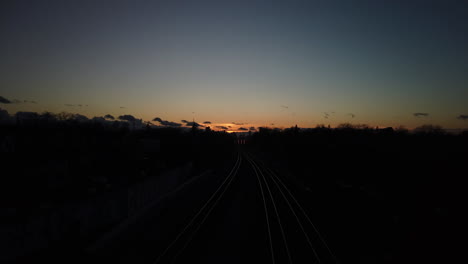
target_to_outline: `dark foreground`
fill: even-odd
[[[164,206],[157,207],[116,237],[108,243],[104,243],[87,255],[87,260],[93,261],[99,259],[106,261],[149,263],[320,263],[335,263],[335,257],[328,247],[323,236],[319,235],[308,217],[310,213],[300,206],[293,191],[272,171],[246,152],[240,151],[232,168],[228,171],[206,175],[198,179],[166,201]]]
[[[151,130],[137,131],[68,125],[61,127],[51,126],[41,127],[11,127],[2,131],[2,157],[5,161],[6,183],[2,186],[3,246],[2,258],[14,263],[338,263],[443,263],[463,260],[462,230],[463,222],[458,215],[463,211],[465,167],[467,163],[468,141],[467,134],[456,136],[433,131],[417,134],[399,131],[349,128],[333,129],[320,127],[313,130],[288,129],[283,131],[264,129],[244,137],[210,131]]]

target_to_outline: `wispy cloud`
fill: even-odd
[[[333,115],[337,113],[334,111],[330,111],[332,112],[323,112],[323,118],[327,119],[331,117]]]
[[[213,124],[209,121],[205,121],[205,122],[202,123],[204,124]]]
[[[289,107],[285,105],[281,105],[280,107],[284,109],[288,109]]]
[[[204,126],[196,122],[187,122],[186,121],[185,126],[191,126],[200,127],[204,127]]]
[[[14,99],[10,100],[2,96],[0,96],[0,103],[7,104],[17,104],[28,103],[37,104],[37,102],[36,101],[28,100],[24,100]]]
[[[229,128],[225,126],[216,126],[215,128],[224,130],[228,130]]]
[[[248,131],[249,129],[242,127],[238,128],[239,131]]]
[[[425,113],[417,112],[418,113],[413,113],[413,117],[414,116],[418,118],[421,117],[425,117],[429,116],[429,113]]]
[[[78,104],[64,104],[65,106],[70,107],[88,107],[88,105]],[[29,101],[31,103],[35,101]]]
[[[250,127],[249,130],[252,131],[256,131],[256,128],[254,127]]]
[[[196,127],[204,127],[204,126],[196,122],[192,122],[185,120],[181,120],[181,121],[184,125],[188,127],[196,125],[194,126]],[[208,120],[207,122],[209,122]],[[211,125],[211,122],[210,123]]]
[[[232,122],[232,124],[237,125],[244,125],[244,123]]]
[[[125,109],[127,107],[121,106],[120,107],[121,109]]]
[[[457,119],[464,120],[468,120],[468,115],[459,115],[457,118]]]
[[[160,119],[162,118],[157,117],[152,120],[153,121],[155,121],[160,123],[160,124],[164,126],[176,127],[180,127],[183,125],[179,123],[178,123],[165,120]]]

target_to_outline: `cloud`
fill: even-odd
[[[205,121],[205,122],[202,123],[204,124],[213,124],[209,121]]]
[[[242,127],[238,128],[239,131],[248,131],[249,129]]]
[[[68,107],[73,107],[75,105],[71,104],[63,104]]]
[[[256,128],[254,127],[250,127],[249,130],[252,131],[256,131]]]
[[[196,122],[190,122],[186,120],[181,120],[182,123],[186,125],[184,126],[189,126],[187,127],[195,125],[195,127],[204,127],[204,126]],[[207,122],[209,122],[208,120]],[[211,125],[211,122],[210,123]]]
[[[281,105],[280,107],[284,109],[288,109],[289,107],[285,105]]]
[[[459,115],[457,118],[457,119],[464,120],[468,120],[468,115]]]
[[[182,124],[174,122],[168,121],[163,121],[159,123],[163,124],[162,125],[174,127],[181,127],[182,125]]]
[[[429,113],[421,113],[417,112],[419,113],[413,113],[413,117],[414,116],[418,118],[421,117],[425,117],[429,116]]]
[[[351,113],[347,114],[352,117],[350,118],[355,118],[355,114]]]
[[[327,119],[336,113],[337,112],[331,111],[333,112],[323,112],[323,118]]]
[[[130,115],[122,115],[118,117],[119,120],[123,120],[131,122],[135,122],[137,120],[134,116]]]
[[[125,109],[127,107],[120,106],[121,109]]]
[[[178,123],[165,120],[160,119],[162,118],[157,117],[152,120],[152,121],[159,122],[161,125],[175,127],[179,127],[183,125],[179,123]]]
[[[7,104],[11,104],[11,101],[1,96],[0,97],[0,103]]]
[[[9,100],[1,96],[0,97],[0,103],[7,104],[17,104],[26,103],[37,104],[37,102],[36,101],[28,100],[23,100],[15,99]]]
[[[188,122],[184,124],[186,125],[184,126],[190,126],[201,127],[205,127],[203,125],[199,124],[196,122]]]
[[[238,125],[244,125],[244,123],[231,122],[233,123],[231,124]]]
[[[216,128],[224,130],[229,130],[229,128],[225,126],[218,126],[214,127]]]
[[[103,117],[106,119],[114,120],[115,119],[112,115],[108,114],[107,114]]]

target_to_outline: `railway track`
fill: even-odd
[[[228,247],[240,242],[232,242],[233,238],[228,235],[214,235],[217,231],[213,231],[214,226],[222,226],[221,229],[242,229],[249,225],[249,218],[258,222],[255,232],[246,234],[253,240],[261,242],[257,246],[264,263],[339,263],[318,229],[313,223],[306,209],[299,203],[298,199],[280,176],[250,153],[239,151],[236,161],[230,172],[211,196],[172,241],[159,255],[153,263],[186,263],[191,259],[196,259],[195,255],[211,254],[205,252],[210,243],[223,243]],[[246,188],[243,184],[256,184],[251,190],[257,193],[251,195],[259,200],[251,203],[258,203],[261,210],[255,210],[255,215],[244,215],[244,220],[248,224],[241,224],[237,227],[233,227],[229,223],[234,221],[226,216],[230,210],[229,206],[239,193],[246,192]],[[246,177],[255,177],[255,181],[246,181],[242,184],[233,185],[239,176]],[[251,205],[247,202],[237,207],[239,211]],[[234,256],[237,250],[241,251],[242,245],[231,250]],[[242,165],[243,171],[238,175]]]

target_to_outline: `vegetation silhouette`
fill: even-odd
[[[355,125],[347,123],[333,128],[320,125],[312,129],[300,129],[293,127],[282,130],[262,127],[250,139],[250,147],[272,166],[288,176],[298,189],[302,191],[301,199],[307,202],[313,210],[313,217],[327,235],[331,245],[347,263],[440,263],[457,258],[452,251],[457,248],[456,239],[458,231],[461,227],[453,215],[454,211],[466,198],[464,187],[466,164],[468,164],[468,131],[457,134],[446,133],[439,125],[424,125],[411,131],[403,127],[393,128],[373,128],[366,125]]]
[[[65,253],[72,248],[79,249],[114,226],[129,213],[127,193],[139,186],[154,182],[160,185],[155,187],[160,190],[166,186],[176,186],[220,164],[234,152],[234,137],[224,132],[217,132],[210,129],[199,130],[195,122],[191,128],[184,128],[168,126],[154,126],[128,115],[119,116],[117,121],[112,116],[88,118],[82,115],[63,112],[56,114],[45,112],[41,114],[30,112],[19,112],[12,117],[6,111],[2,111],[0,123],[0,157],[2,161],[2,183],[0,189],[2,217],[2,230],[10,230],[11,236],[4,236],[3,239],[16,241],[23,240],[32,245],[18,247],[11,243],[10,254],[20,254],[9,256],[16,258],[33,252],[53,255],[59,247]],[[44,216],[48,219],[55,215],[61,215],[57,223],[47,225],[46,235],[56,232],[54,236],[40,235],[42,240],[47,241],[47,249],[38,250],[44,243],[30,242],[19,230],[28,229],[30,225],[38,225]],[[176,169],[182,172],[187,170],[187,175],[173,183],[170,177],[164,175]],[[159,197],[160,194],[144,191],[144,195]],[[40,228],[32,228],[31,235],[41,232]],[[82,208],[77,211],[68,213],[71,208]],[[12,260],[6,258],[8,254],[4,254],[1,261]],[[92,213],[93,210],[105,210],[101,212]],[[113,217],[116,211],[120,217]],[[108,202],[108,206],[99,206]]]
[[[246,128],[237,133],[220,132],[192,121],[182,120],[183,125],[158,118],[154,119],[160,126],[126,115],[89,118],[80,114],[19,112],[11,117],[6,110],[0,110],[0,152],[2,163],[1,205],[4,228],[17,240],[20,223],[34,222],[38,215],[61,215],[46,229],[47,247],[22,251],[17,248],[15,258],[21,261],[40,252],[48,257],[56,251],[82,248],[116,225],[133,212],[129,202],[138,191],[143,192],[143,205],[157,194],[145,190],[150,186],[169,185],[176,180],[181,184],[215,167],[222,167],[234,158],[239,147],[255,155],[273,169],[281,174],[312,213],[311,215],[340,259],[348,263],[372,262],[376,263],[443,262],[451,248],[458,226],[453,223],[452,207],[463,200],[463,177],[468,158],[468,132],[450,134],[438,125],[424,125],[411,131],[403,127],[374,128],[367,125],[346,123],[333,128],[323,125],[308,129],[295,126],[285,129],[261,127]],[[162,181],[167,172],[179,168],[186,168],[188,173],[186,178],[175,177]],[[26,232],[39,232],[37,227]],[[434,253],[424,255],[429,250]]]

